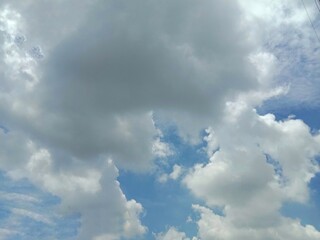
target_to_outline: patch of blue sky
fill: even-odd
[[[1,131],[6,134],[9,132],[9,129],[0,123],[0,131]]]
[[[177,164],[185,168],[191,168],[194,164],[208,161],[207,156],[204,150],[206,143],[203,141],[197,145],[191,145],[187,143],[179,137],[177,128],[173,125],[169,124],[160,126],[163,134],[161,140],[167,143],[174,148],[174,154],[161,161],[167,161],[159,164],[161,169],[160,173],[156,171],[152,173],[142,174],[137,174],[125,171],[121,171],[118,179],[124,192],[128,199],[134,199],[142,204],[145,210],[145,213],[142,218],[142,223],[147,226],[149,230],[144,239],[153,239],[153,233],[165,232],[171,225],[182,231],[184,231],[189,237],[196,236],[197,228],[193,221],[188,221],[188,219],[196,219],[197,216],[192,209],[192,204],[203,204],[203,202],[190,194],[189,190],[186,189],[181,182],[169,179],[164,183],[160,183],[157,179],[162,170],[166,173],[171,173],[173,165]],[[204,137],[205,132],[201,133]]]
[[[296,218],[300,219],[303,225],[308,225],[306,224],[312,225],[320,231],[320,174],[316,174],[318,175],[311,180],[309,185],[311,194],[309,203],[307,204],[303,204],[292,202],[288,202],[283,205],[281,211],[282,214],[288,217],[292,218]]]
[[[284,120],[291,116],[297,119],[301,119],[302,120],[309,126],[311,130],[315,131],[320,129],[320,107],[312,107],[307,105],[301,106],[303,105],[295,105],[288,107],[284,107],[281,103],[281,99],[273,99],[271,100],[266,102],[263,106],[258,109],[257,109],[259,114],[263,114],[270,113],[274,114],[277,120]]]
[[[1,183],[0,190],[0,205],[1,209],[0,214],[0,225],[5,228],[17,232],[5,238],[7,240],[11,240],[52,239],[63,239],[61,240],[73,239],[77,234],[80,224],[80,215],[64,216],[59,215],[56,210],[60,200],[56,197],[35,187],[28,181],[26,179],[15,181],[9,178],[4,172],[0,172],[0,179]]]
[[[272,157],[271,155],[267,154],[265,154],[266,160],[267,163],[271,165],[274,169],[274,172],[277,177],[278,175],[279,181],[280,183],[285,185],[285,184],[287,180],[283,174],[283,169],[280,163],[280,162],[273,158]]]
[[[162,141],[169,144],[173,148],[174,154],[167,159],[168,167],[171,168],[175,164],[179,164],[183,166],[188,168],[192,167],[195,163],[204,163],[208,161],[206,153],[204,149],[206,146],[206,142],[202,140],[204,136],[207,135],[204,130],[200,132],[199,137],[201,140],[197,145],[193,145],[189,144],[183,139],[179,135],[178,129],[176,125],[172,124],[158,124],[156,120],[156,126],[160,129],[163,134],[161,138]]]
[[[172,181],[165,183],[159,183],[154,175],[147,174],[145,175],[137,175],[133,173],[127,172],[120,174],[119,180],[121,184],[121,188],[129,199],[133,198],[143,205],[145,212],[142,218],[142,223],[148,227],[149,231],[145,239],[152,239],[152,232],[164,232],[168,226],[174,226],[181,230],[185,231],[191,235],[196,233],[195,226],[186,222],[192,211],[191,207],[193,203],[198,202],[190,194],[188,190],[181,186],[180,182]]]

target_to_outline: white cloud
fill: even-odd
[[[0,199],[2,199],[12,201],[28,202],[35,203],[39,203],[40,201],[39,199],[33,196],[27,195],[28,194],[14,193],[10,192],[0,191]]]
[[[174,164],[173,169],[172,167],[172,172],[170,174],[164,173],[159,176],[158,180],[160,183],[164,183],[168,181],[169,180],[177,180],[182,174],[184,170],[180,165]]]
[[[282,205],[287,201],[307,203],[309,199],[309,190],[308,185],[311,179],[319,170],[319,165],[313,160],[320,152],[320,135],[311,135],[309,127],[300,120],[290,119],[282,121],[276,121],[274,116],[270,114],[262,116],[258,115],[252,106],[242,101],[228,104],[224,117],[225,121],[215,127],[214,138],[211,131],[206,139],[208,143],[208,152],[212,154],[208,163],[195,165],[183,181],[190,190],[198,197],[205,200],[208,207],[222,207],[224,216],[220,216],[213,213],[210,209],[197,206],[194,208],[202,214],[198,222],[199,228],[199,234],[202,239],[236,239],[240,238],[247,239],[272,239],[277,236],[281,239],[285,239],[289,236],[294,236],[293,232],[297,232],[298,239],[317,239],[320,234],[316,229],[311,226],[303,227],[298,221],[282,217],[279,211]],[[220,148],[216,151],[211,151],[212,147],[218,144]]]
[[[10,142],[16,147],[15,152],[22,156],[25,163],[25,168],[16,168],[16,163],[6,164],[6,162],[1,162],[1,168],[6,170],[10,177],[17,179],[28,178],[31,182],[45,191],[47,191],[61,199],[61,203],[57,213],[63,214],[76,213],[81,213],[81,227],[79,235],[79,239],[91,239],[102,235],[109,234],[115,236],[117,240],[124,236],[130,238],[138,235],[143,235],[147,229],[140,223],[139,216],[143,210],[142,205],[133,200],[127,200],[120,188],[119,182],[116,179],[118,175],[118,171],[111,160],[108,161],[102,160],[99,166],[94,167],[86,162],[82,163],[78,161],[73,162],[69,159],[69,168],[63,167],[61,168],[57,165],[49,151],[45,149],[40,149],[33,143],[29,141],[25,141],[23,146],[23,140],[17,146],[17,142]],[[13,214],[29,217],[37,221],[50,222],[46,217],[25,209],[13,209]],[[2,141],[6,144],[12,140],[22,140],[21,138],[15,139],[9,132]],[[10,152],[10,145],[6,150]],[[10,155],[7,151],[4,156]],[[18,199],[22,198],[19,194]],[[16,196],[8,195],[17,198]]]
[[[176,164],[173,166],[173,169],[169,176],[171,179],[176,180],[181,176],[182,172],[182,167]]]
[[[164,233],[160,233],[155,235],[156,240],[190,240],[190,238],[187,238],[185,233],[183,232],[178,231],[175,227],[171,227]],[[196,240],[196,238],[192,238],[192,240]]]
[[[165,158],[174,154],[173,150],[170,147],[167,143],[161,141],[160,138],[156,138],[156,139],[153,144],[152,149],[154,155],[160,158]]]
[[[320,233],[314,227],[310,225],[302,226],[298,220],[283,218],[275,226],[266,228],[238,227],[227,218],[215,214],[209,209],[198,205],[194,205],[195,211],[199,212],[200,216],[201,216],[197,224],[199,229],[199,235],[202,240],[213,240],[217,239],[230,240],[242,239],[255,240],[262,240],[275,239],[284,240],[289,239],[298,240],[302,239],[309,240],[314,240],[319,239]]]
[[[45,216],[41,214],[27,210],[23,209],[15,208],[13,208],[9,210],[13,213],[12,214],[18,215],[22,217],[27,217],[32,219],[33,220],[44,223],[50,225],[54,224],[53,223],[52,220],[51,220]]]

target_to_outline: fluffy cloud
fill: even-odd
[[[166,231],[168,232],[157,234],[156,236],[156,240],[190,240],[190,238],[187,238],[185,233],[183,232],[178,231],[176,228],[172,227],[171,227]],[[198,240],[195,237],[191,239],[194,240]]]
[[[319,166],[314,160],[320,152],[320,135],[312,135],[309,128],[300,120],[289,119],[282,121],[276,121],[274,116],[270,114],[261,116],[249,105],[242,101],[229,103],[226,109],[223,125],[208,130],[208,151],[211,160],[206,164],[197,164],[184,179],[186,186],[198,197],[205,200],[207,206],[223,208],[223,216],[217,215],[209,209],[198,206],[194,206],[201,216],[198,222],[200,236],[204,239],[237,239],[241,236],[246,239],[272,239],[276,238],[285,239],[296,231],[299,237],[305,239],[317,239],[320,233],[310,226],[304,227],[297,221],[282,217],[279,211],[283,203],[287,201],[307,203],[309,199],[309,191],[308,184],[310,180],[319,170]],[[215,151],[211,151],[214,146]]]
[[[272,114],[260,115],[253,109],[267,99],[280,93],[287,93],[282,99],[293,102],[315,102],[317,98],[313,91],[308,90],[307,85],[316,90],[316,78],[306,74],[309,79],[308,83],[302,83],[298,73],[293,68],[301,67],[312,69],[314,65],[312,60],[317,50],[313,45],[307,42],[315,35],[309,27],[309,22],[302,6],[298,6],[296,2],[287,1],[274,5],[264,2],[247,1],[243,7],[246,21],[252,23],[252,40],[264,42],[266,53],[259,52],[250,59],[257,67],[262,90],[247,92],[234,101],[227,102],[222,121],[217,124],[212,122],[212,127],[207,130],[207,152],[210,159],[208,163],[195,165],[184,180],[184,184],[198,197],[206,201],[207,208],[195,204],[193,209],[201,215],[198,221],[199,235],[202,239],[289,239],[317,239],[320,235],[319,231],[310,225],[304,226],[298,221],[284,217],[280,214],[280,209],[283,204],[288,201],[306,204],[309,200],[309,182],[319,171],[319,166],[315,159],[320,153],[319,143],[320,139],[318,133],[311,133],[309,127],[300,120],[289,119],[278,122]],[[267,91],[265,90],[280,83],[285,88]],[[299,42],[295,40],[296,33],[305,41]],[[222,208],[222,214],[214,211],[216,207]],[[299,59],[302,55],[307,59],[303,64]],[[298,51],[290,51],[294,48],[304,50]],[[285,48],[278,46],[286,42]],[[307,6],[312,16],[311,6]],[[301,98],[301,94],[309,98]],[[290,89],[285,85],[289,83]]]
[[[183,172],[183,168],[180,166],[176,164],[173,167],[172,172],[169,174],[163,173],[165,174],[160,175],[160,178],[159,176],[158,180],[160,183],[164,183],[168,181],[169,179],[173,180],[177,180],[182,174]]]
[[[57,17],[61,18],[57,22],[40,20],[45,6],[51,8],[53,16],[66,7],[62,2],[37,4],[31,1],[27,4],[10,3],[12,7],[5,10],[10,13],[17,27],[7,30],[11,40],[20,32],[24,33],[27,43],[41,44],[45,57],[41,62],[24,63],[30,68],[32,64],[37,65],[36,69],[30,69],[31,75],[41,79],[31,93],[13,91],[3,102],[4,122],[10,128],[22,128],[39,139],[46,142],[53,148],[63,149],[80,158],[91,158],[98,154],[110,154],[121,167],[141,169],[146,168],[152,156],[152,140],[156,135],[151,116],[147,113],[153,110],[164,110],[165,114],[175,119],[186,133],[191,132],[195,135],[212,116],[218,115],[225,98],[238,92],[256,86],[255,73],[250,62],[247,58],[250,52],[244,29],[237,25],[239,13],[237,6],[230,1],[213,3],[207,0],[200,6],[191,1],[176,2],[128,3],[116,1],[96,1],[86,5],[86,11],[80,10],[85,7],[77,4],[76,16],[65,16],[63,10]],[[27,46],[17,46],[11,41],[10,52],[3,55],[14,54],[15,61],[28,61],[24,51],[29,50]],[[57,32],[62,25],[73,34],[64,34]],[[50,38],[52,34],[44,35],[48,30],[60,36]],[[86,19],[76,23],[71,19]],[[233,40],[240,37],[244,41],[238,42]],[[233,14],[221,15],[225,10]],[[69,25],[73,23],[72,27],[77,29],[72,32]],[[229,31],[223,31],[220,22],[224,23],[223,28]],[[29,22],[36,30],[30,30]],[[63,24],[67,17],[69,23]],[[13,68],[9,62],[7,68]],[[37,21],[43,23],[33,25]],[[192,119],[189,123],[186,117]],[[20,76],[26,72],[19,72]],[[18,70],[13,69],[16,75]]]
[[[150,170],[157,146],[161,145],[151,112],[159,111],[176,122],[184,135],[193,138],[213,116],[218,116],[226,99],[240,92],[257,86],[253,65],[248,57],[251,51],[246,40],[245,28],[237,24],[240,17],[239,7],[231,1],[204,2],[200,5],[192,1],[133,2],[111,1],[56,2],[20,1],[8,1],[1,4],[0,24],[1,32],[1,75],[0,110],[2,114],[1,123],[10,131],[2,134],[1,167],[15,177],[25,176],[38,186],[60,197],[62,211],[82,213],[82,226],[79,238],[88,239],[94,236],[107,239],[121,236],[128,237],[144,233],[146,229],[140,224],[138,217],[142,210],[141,205],[133,200],[127,201],[116,180],[117,172],[112,163],[105,164],[105,159],[112,158],[117,167],[138,171]],[[91,220],[99,218],[99,224]],[[243,41],[233,41],[240,37]]]
[[[49,192],[61,199],[58,212],[64,215],[75,213],[81,213],[81,227],[78,239],[91,239],[108,234],[112,234],[116,240],[122,237],[130,238],[136,235],[142,235],[147,231],[146,227],[142,226],[139,217],[143,210],[142,206],[134,200],[127,200],[120,188],[119,182],[116,179],[118,175],[118,171],[111,160],[107,161],[103,159],[94,166],[85,162],[79,160],[65,159],[68,163],[68,167],[59,165],[51,155],[47,149],[37,147],[34,143],[29,140],[23,141],[22,137],[17,138],[11,133],[3,134],[1,140],[2,149],[1,156],[1,163],[0,167],[5,170],[10,177],[16,180],[26,178],[41,189]],[[23,209],[13,209],[13,214],[26,216],[35,220],[49,224],[50,220],[39,214]],[[6,195],[6,198],[22,198],[29,201],[35,200],[22,195]],[[10,162],[8,158],[16,159],[18,162]],[[23,168],[17,168],[17,166],[26,166]],[[12,154],[13,151],[18,154]]]
[[[230,240],[239,239],[260,240],[277,239],[282,240],[289,239],[300,240],[298,239],[314,240],[319,239],[320,233],[314,227],[310,225],[302,226],[298,220],[294,220],[286,218],[282,218],[280,223],[279,221],[276,226],[264,228],[238,227],[227,218],[215,214],[209,209],[198,205],[194,205],[194,209],[199,213],[201,217],[198,222],[199,234],[200,238],[204,240],[211,239],[216,240]]]
[[[165,118],[175,121],[183,138],[196,142],[201,129],[213,125],[207,138],[211,160],[207,165],[197,165],[185,180],[186,185],[199,197],[205,199],[208,206],[225,205],[226,217],[231,223],[224,225],[239,229],[234,224],[239,219],[244,226],[267,227],[272,220],[285,221],[276,213],[284,200],[307,202],[308,182],[317,170],[310,160],[317,152],[318,137],[310,135],[308,128],[298,120],[276,122],[271,115],[259,116],[244,104],[260,102],[285,90],[271,90],[274,74],[290,64],[279,64],[288,52],[278,52],[276,46],[285,40],[278,34],[267,48],[263,48],[265,36],[261,29],[267,34],[288,26],[292,27],[288,37],[292,35],[297,26],[305,26],[306,19],[300,16],[301,11],[290,12],[289,22],[279,22],[285,11],[283,2],[278,9],[271,5],[266,9],[267,0],[260,5],[252,1],[244,6],[233,1],[214,1],[206,0],[199,4],[192,0],[164,1],[139,1],[129,2],[120,0],[68,1],[3,1],[0,5],[0,76],[1,80],[0,99],[1,124],[10,132],[0,132],[0,167],[14,178],[26,177],[37,186],[61,198],[60,212],[64,213],[77,212],[81,213],[80,239],[108,239],[130,238],[147,232],[138,218],[144,208],[134,200],[128,200],[117,183],[118,168],[136,171],[147,171],[152,167],[155,156],[163,157],[171,153],[167,146],[159,140],[159,133],[154,122],[152,112],[156,111]],[[171,228],[163,237],[172,235],[185,240],[185,235]],[[178,179],[182,170],[177,166],[167,178]],[[276,28],[265,28],[276,18]],[[290,48],[296,47],[299,41],[291,41]],[[264,204],[269,207],[261,209],[258,204]],[[260,19],[261,8],[266,15]],[[294,3],[290,3],[290,9],[295,9]],[[230,102],[238,97],[242,101]],[[310,50],[310,57],[317,53]],[[0,234],[7,234],[5,228]],[[290,227],[298,224],[290,222]],[[265,156],[270,156],[269,163]]]

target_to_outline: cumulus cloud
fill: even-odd
[[[278,222],[276,226],[272,227],[262,228],[240,227],[236,226],[226,218],[213,213],[210,209],[197,205],[193,205],[194,209],[201,215],[199,222],[198,220],[199,234],[200,238],[204,240],[214,239],[233,240],[241,238],[241,239],[258,240],[277,239],[282,240],[289,239],[300,240],[298,239],[315,240],[320,237],[320,233],[314,227],[310,225],[302,226],[300,222],[296,220],[285,218],[281,219],[281,222]]]
[[[289,239],[319,239],[319,231],[312,226],[308,225],[304,226],[297,220],[284,217],[280,213],[281,207],[287,202],[299,202],[303,204],[308,204],[310,194],[308,185],[310,181],[319,171],[319,166],[315,159],[319,154],[319,133],[312,133],[307,125],[300,120],[290,118],[278,122],[272,114],[260,115],[253,109],[271,97],[280,94],[285,96],[271,103],[279,103],[281,108],[285,104],[303,102],[311,106],[316,102],[318,98],[313,89],[317,89],[317,76],[312,75],[318,70],[311,70],[315,65],[313,60],[318,48],[311,43],[315,37],[303,8],[297,1],[285,1],[279,4],[273,3],[248,1],[243,6],[246,21],[252,22],[252,40],[264,42],[266,53],[259,52],[251,57],[252,61],[257,67],[262,90],[249,92],[242,95],[235,101],[227,102],[224,114],[224,121],[219,124],[213,124],[207,131],[207,152],[210,159],[208,163],[195,165],[183,182],[195,195],[206,201],[206,207],[194,205],[194,210],[199,213],[200,217],[197,223],[199,228],[199,236],[203,239]],[[299,73],[293,69],[301,67],[310,69],[310,74]],[[307,6],[313,20],[316,20],[311,4]],[[270,86],[279,85],[283,87],[269,91]],[[302,75],[308,77],[308,82],[302,82]],[[299,59],[302,55],[307,59],[302,63]],[[222,214],[214,210],[217,206],[222,210]],[[297,37],[303,41],[298,42]]]
[[[320,154],[320,135],[311,135],[309,127],[300,120],[290,119],[277,122],[272,114],[261,116],[249,105],[244,102],[234,102],[227,105],[223,125],[214,127],[215,131],[208,129],[208,150],[211,155],[209,162],[205,164],[197,164],[183,180],[184,184],[198,197],[204,200],[210,208],[219,207],[223,209],[223,216],[215,214],[212,210],[198,206],[193,207],[199,212],[201,216],[198,222],[200,236],[204,239],[237,239],[241,236],[247,239],[272,239],[277,236],[281,239],[285,239],[296,230],[300,238],[307,239],[317,239],[320,233],[311,226],[304,227],[298,221],[282,217],[279,211],[282,205],[287,201],[307,203],[309,199],[309,190],[308,185],[310,181],[319,171],[319,167],[314,158]],[[218,150],[211,152],[212,146],[219,146]],[[236,122],[234,117],[236,113]]]
[[[200,5],[192,1],[137,2],[111,1],[83,1],[79,4],[73,1],[67,2],[9,1],[1,3],[1,73],[2,81],[0,110],[2,114],[2,124],[9,130],[8,134],[2,133],[1,166],[14,177],[26,176],[36,185],[60,197],[62,209],[82,213],[81,238],[87,239],[93,236],[131,236],[144,233],[145,229],[137,219],[142,210],[142,206],[133,201],[127,201],[116,180],[117,174],[113,163],[103,164],[103,159],[111,158],[118,167],[138,171],[150,169],[154,155],[168,154],[166,147],[158,141],[158,132],[153,121],[151,111],[163,111],[165,116],[174,119],[185,136],[194,137],[207,121],[221,111],[225,99],[239,92],[256,86],[255,72],[248,57],[250,51],[244,29],[237,24],[239,20],[239,8],[232,1],[204,2]],[[91,220],[100,216],[99,225]],[[242,42],[233,40],[240,37]],[[231,14],[221,14],[227,11]]]
[[[318,152],[319,137],[311,135],[307,126],[299,120],[275,121],[272,115],[259,116],[252,108],[270,97],[288,92],[287,86],[274,89],[276,74],[290,65],[284,58],[294,58],[295,67],[302,54],[290,55],[290,50],[299,46],[301,52],[311,39],[299,45],[299,41],[293,41],[281,52],[277,46],[293,36],[299,26],[304,27],[307,22],[293,1],[285,1],[277,7],[267,1],[257,2],[214,1],[206,0],[199,4],[193,0],[159,1],[86,0],[82,1],[3,1],[0,5],[0,101],[1,123],[8,131],[0,132],[0,167],[14,178],[26,177],[35,185],[61,198],[60,213],[80,212],[82,216],[78,239],[118,239],[142,236],[147,230],[138,217],[144,210],[140,203],[126,198],[117,180],[119,168],[138,172],[151,170],[155,157],[166,157],[172,153],[167,144],[162,141],[152,115],[155,110],[166,119],[174,121],[178,128],[180,136],[195,144],[199,139],[199,131],[210,126],[206,140],[208,144],[207,152],[211,159],[207,164],[196,165],[183,181],[196,196],[204,199],[209,206],[224,205],[223,227],[234,229],[235,234],[241,227],[235,224],[239,219],[243,226],[268,228],[273,224],[289,221],[289,226],[296,226],[302,234],[318,234],[315,230],[279,216],[278,210],[285,200],[306,202],[308,198],[308,183],[318,170],[311,160]],[[187,239],[185,234],[171,227],[167,233],[158,235],[158,239]],[[164,175],[166,179],[179,179],[182,168],[175,164],[172,173]],[[311,62],[318,50],[310,47],[307,52]],[[299,31],[303,36],[310,36],[310,29]],[[281,30],[288,26],[290,30],[283,38]],[[198,222],[201,236],[205,234],[201,224],[202,218]],[[266,44],[266,34],[275,34]],[[35,217],[29,212],[17,212]],[[269,207],[260,209],[262,203]],[[197,207],[197,211],[202,212],[204,208]],[[0,234],[7,234],[5,229]]]
[[[95,167],[89,164],[80,166],[78,161],[72,162],[69,158],[69,168],[57,166],[53,158],[48,150],[39,148],[32,141],[22,141],[22,138],[16,138],[9,133],[1,140],[6,146],[2,155],[1,168],[6,170],[10,177],[16,180],[26,178],[41,189],[47,191],[60,198],[61,202],[58,209],[59,214],[67,215],[74,213],[81,213],[81,227],[79,239],[92,239],[101,235],[111,234],[118,239],[122,237],[132,237],[136,235],[143,235],[147,229],[140,223],[139,216],[143,210],[142,206],[134,200],[127,200],[120,188],[119,182],[116,179],[118,175],[118,171],[111,160],[102,160],[101,165]],[[24,209],[13,209],[13,213],[17,215],[24,216],[49,224],[51,221],[44,216]],[[4,197],[17,200],[22,199],[30,201],[35,201],[35,199],[23,195],[11,194],[5,194]],[[25,164],[25,168],[16,168],[23,163],[5,161],[5,157],[10,155],[21,161]],[[15,147],[15,152],[20,154],[16,156],[11,153],[11,147]]]
[[[190,238],[187,238],[185,233],[183,232],[178,231],[175,227],[171,227],[164,233],[162,233],[156,234],[156,240],[190,240]],[[191,239],[194,240],[198,240],[195,237]]]
[[[161,158],[165,158],[170,156],[174,154],[173,150],[172,150],[168,144],[162,141],[161,140],[160,138],[156,138],[153,144],[152,148],[153,154],[157,157]]]
[[[164,183],[171,179],[172,180],[177,180],[182,174],[184,170],[180,165],[175,164],[172,169],[172,172],[169,174],[165,173],[159,176],[158,180],[160,183]]]
[[[27,42],[34,42],[46,50],[46,44],[52,46],[44,53],[45,59],[36,63],[37,68],[29,70],[41,80],[32,93],[14,92],[14,106],[12,96],[7,96],[3,104],[4,122],[10,128],[20,128],[23,122],[23,130],[46,142],[53,148],[63,149],[80,158],[93,158],[97,153],[111,155],[117,164],[123,167],[141,169],[145,168],[152,157],[152,146],[151,141],[157,134],[149,110],[164,110],[166,114],[178,121],[186,135],[195,135],[211,117],[217,115],[225,98],[238,92],[255,86],[255,72],[246,56],[250,53],[243,28],[237,25],[239,10],[231,1],[214,3],[207,1],[200,5],[191,2],[178,2],[126,3],[115,1],[104,2],[98,1],[88,4],[86,11],[72,10],[87,20],[73,25],[76,30],[71,34],[61,34],[58,44],[49,44],[51,34],[40,34],[41,30],[51,29],[56,32],[66,18],[62,13],[58,22],[42,21],[43,25],[35,25],[36,30],[31,31],[27,26],[44,17],[41,10],[45,5],[32,2],[27,4],[10,3],[12,7],[5,10],[20,16],[13,19],[20,28],[9,31],[13,39],[17,33],[25,31]],[[56,15],[56,9],[66,9],[65,5],[58,1],[48,5]],[[20,61],[26,57],[23,52],[15,57]],[[229,31],[215,32],[222,28],[220,22],[224,23],[223,28]],[[234,38],[243,38],[242,42],[235,42]],[[68,17],[68,25],[72,23],[73,17]],[[220,15],[225,11],[231,12],[227,15]],[[18,47],[11,43],[15,52]],[[145,5],[142,12],[139,4]],[[80,10],[84,6],[76,5]],[[229,64],[235,66],[228,69]],[[52,42],[57,41],[54,36]],[[178,13],[174,9],[180,9]]]

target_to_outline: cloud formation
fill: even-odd
[[[44,60],[37,63],[37,69],[41,79],[32,93],[18,93],[16,106],[25,102],[28,107],[28,113],[22,114],[23,109],[19,109],[7,100],[3,112],[7,112],[4,122],[14,129],[24,123],[24,130],[56,148],[62,149],[80,158],[92,158],[98,153],[111,155],[119,165],[129,168],[144,168],[152,157],[152,140],[156,133],[149,111],[162,110],[178,121],[182,121],[182,126],[190,123],[183,123],[186,116],[200,123],[195,127],[185,127],[184,131],[197,132],[213,116],[220,112],[225,98],[255,85],[255,73],[247,57],[249,53],[245,33],[241,36],[243,28],[237,25],[239,10],[230,1],[213,3],[207,0],[200,6],[190,1],[181,3],[164,2],[140,3],[125,3],[116,1],[104,2],[97,1],[89,5],[83,17],[87,20],[76,26],[77,30],[54,44],[54,37]],[[36,21],[42,14],[37,3],[29,3],[28,7],[23,4],[17,8],[26,11],[25,24]],[[25,32],[26,37],[32,41],[38,37]],[[67,7],[58,1],[53,9]],[[12,40],[19,30],[10,29]],[[61,19],[51,29],[55,30],[61,26]],[[31,14],[30,5],[36,5],[36,11]],[[222,28],[220,22],[224,23],[223,28],[230,30],[215,32]],[[224,10],[235,14],[221,15]],[[240,42],[233,41],[240,36],[244,40]],[[14,43],[10,43],[14,51],[18,51]],[[15,54],[16,61],[21,61],[19,54]],[[33,75],[37,76],[36,70],[30,69]],[[14,126],[12,118],[19,122]],[[145,4],[142,12],[141,5]],[[43,28],[50,28],[44,24]],[[22,18],[23,11],[18,19]],[[16,75],[18,70],[13,69]],[[179,13],[174,11],[179,8]]]
[[[308,203],[310,194],[308,185],[310,181],[319,171],[319,166],[315,159],[320,154],[320,135],[312,135],[308,126],[300,120],[290,119],[277,122],[272,114],[262,116],[258,114],[245,101],[228,103],[225,114],[223,125],[213,127],[214,131],[209,129],[207,138],[208,144],[208,151],[210,159],[208,163],[195,165],[182,182],[198,197],[205,200],[206,204],[213,209],[216,207],[221,208],[223,212],[222,216],[207,208],[195,204],[194,209],[200,213],[199,228],[199,234],[202,239],[236,239],[240,237],[247,239],[286,239],[290,236],[306,239],[316,239],[320,236],[320,232],[311,226],[302,226],[299,221],[286,218],[281,215],[280,210],[285,202],[293,202]]]
[[[176,228],[172,227],[168,229],[167,232],[158,234],[156,236],[156,240],[190,240],[190,238],[187,238],[185,233],[183,232],[179,232]],[[197,238],[193,237],[192,240],[197,240]]]
[[[212,239],[235,240],[233,239],[243,238],[251,240],[257,240],[278,239],[282,240],[290,238],[296,240],[297,239],[315,240],[319,238],[320,234],[314,227],[310,225],[302,226],[298,220],[294,220],[286,218],[283,218],[281,222],[278,222],[276,226],[264,228],[248,227],[245,228],[236,226],[226,218],[220,216],[213,213],[210,209],[196,205],[195,204],[194,208],[200,215],[200,219],[198,222],[199,231],[199,235],[203,240]]]
[[[59,210],[62,214],[81,213],[81,223],[78,238],[102,240],[142,237],[148,229],[141,223],[140,216],[144,212],[142,204],[125,196],[117,179],[120,169],[137,172],[150,171],[154,166],[155,157],[168,157],[172,152],[166,143],[160,141],[161,135],[153,117],[154,111],[169,121],[173,121],[179,130],[180,137],[192,143],[199,142],[199,131],[208,128],[207,145],[208,163],[195,165],[182,181],[194,195],[205,201],[206,206],[193,205],[200,216],[198,223],[200,238],[230,240],[240,237],[261,240],[263,236],[295,239],[292,234],[304,239],[317,239],[320,233],[311,226],[303,226],[297,221],[280,216],[279,209],[285,201],[306,203],[308,199],[308,182],[319,170],[313,159],[319,152],[319,135],[311,135],[309,127],[299,120],[276,121],[273,115],[260,116],[254,109],[268,99],[286,93],[292,100],[299,82],[297,77],[289,89],[289,81],[276,88],[284,77],[299,64],[298,58],[308,55],[306,69],[311,68],[317,49],[308,45],[312,39],[310,29],[298,30],[308,22],[294,1],[284,1],[278,5],[267,1],[255,2],[215,1],[205,0],[200,4],[192,0],[160,1],[85,0],[81,1],[5,1],[0,4],[0,113],[0,167],[14,179],[26,178],[41,189],[61,198]],[[157,239],[188,239],[185,233],[170,227],[167,232],[157,235]],[[163,179],[180,179],[183,167],[175,164],[172,173],[164,175]],[[14,213],[49,222],[44,216],[16,208]],[[224,208],[224,216],[219,216],[210,209],[217,206]],[[289,52],[297,46],[302,51],[293,57]],[[0,237],[10,234],[11,229],[0,229]],[[302,43],[293,39],[297,31]],[[24,196],[6,195],[11,199]],[[292,63],[282,59],[294,59]],[[286,41],[286,46],[278,47]]]

